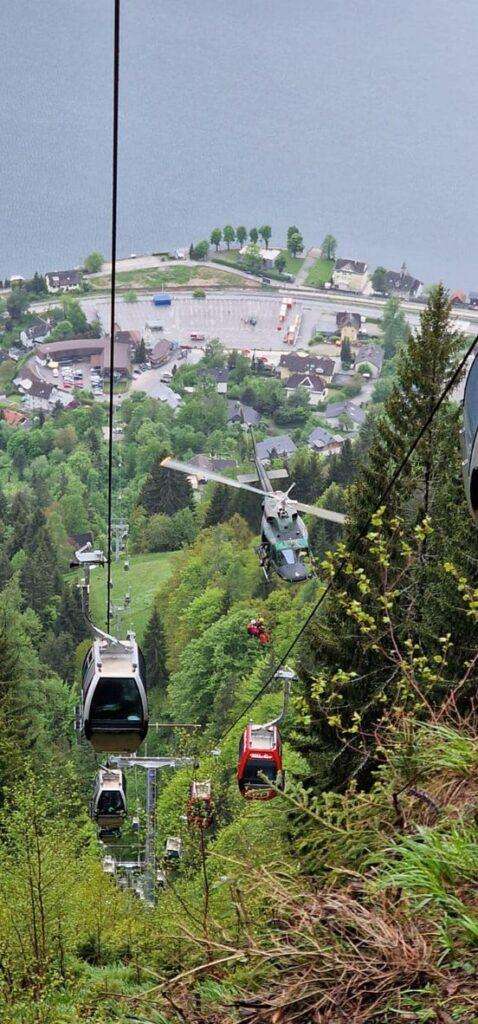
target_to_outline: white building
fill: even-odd
[[[362,292],[366,287],[368,278],[367,271],[367,263],[351,259],[338,259],[335,264],[332,280],[333,285],[338,289],[351,292]]]

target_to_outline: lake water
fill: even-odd
[[[339,240],[339,254],[398,269],[404,259],[410,270],[428,282],[442,278],[453,287],[478,288],[477,243],[478,234],[476,98],[478,94],[478,6],[475,0],[405,0],[392,8],[378,0],[122,0],[121,153],[119,196],[119,254],[187,245],[223,223],[272,224],[274,239],[280,242],[289,223],[298,224],[308,245],[320,242],[330,230]],[[110,216],[111,81],[112,0],[16,0],[3,10],[1,78],[2,114],[0,275],[75,266],[93,247],[108,252]]]

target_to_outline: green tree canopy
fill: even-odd
[[[229,251],[230,246],[234,241],[236,236],[234,227],[231,225],[226,225],[223,230],[223,236],[227,246]]]
[[[275,268],[280,272],[278,273],[283,273],[286,266],[286,259],[285,255],[281,252],[276,258],[274,262]]]
[[[94,251],[85,258],[84,264],[85,270],[91,273],[95,273],[100,271],[103,265],[104,259],[101,253],[97,251]]]
[[[337,241],[333,235],[327,234],[323,240],[321,248],[322,258],[329,260],[334,260],[336,256],[337,246]]]
[[[219,250],[219,246],[222,239],[222,231],[219,227],[212,230],[210,237],[211,244],[215,246],[217,252]]]
[[[236,228],[236,237],[239,244],[243,246],[246,240],[247,236],[247,229],[242,224]]]
[[[302,253],[304,247],[302,235],[298,232],[294,232],[288,237],[287,246],[289,250],[293,256],[297,256],[301,251]]]
[[[383,293],[387,293],[387,272],[383,266],[378,266],[374,271],[371,278],[372,286],[375,292]]]
[[[157,457],[139,495],[138,505],[145,509],[150,516],[159,513],[170,515],[187,506],[193,507],[193,492],[187,477],[182,474],[172,471],[161,465],[161,458]]]
[[[265,243],[267,249],[268,247],[271,236],[271,225],[264,225],[259,228],[259,234]]]

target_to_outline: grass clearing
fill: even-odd
[[[305,283],[307,285],[315,287],[322,287],[323,285],[331,280],[334,265],[334,261],[320,258],[318,258],[308,272]]]
[[[127,271],[121,271],[115,276],[118,289],[130,290],[135,288],[158,289],[167,284],[178,285],[186,285],[192,282],[197,282],[227,286],[241,284],[243,279],[232,273],[199,265],[193,267],[180,265],[163,269],[157,268],[140,268]],[[94,291],[103,291],[110,287],[110,275],[104,275],[90,280]]]
[[[113,592],[112,603],[121,603],[125,593],[129,591],[132,599],[129,613],[125,614],[123,621],[125,628],[133,628],[141,642],[145,628],[149,619],[153,600],[161,584],[171,576],[180,552],[165,552],[161,553],[130,556],[130,572],[124,572],[124,562],[113,563],[112,570]],[[101,627],[105,623],[106,605],[106,572],[98,569],[92,573],[92,579],[90,600],[93,621]]]
[[[292,275],[295,277],[301,268],[304,261],[303,257],[294,256],[286,249],[282,249],[281,252],[284,257],[286,261],[284,272]]]

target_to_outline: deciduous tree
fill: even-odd
[[[234,228],[232,225],[226,225],[223,230],[223,236],[227,246],[228,251],[230,249],[230,245],[234,242],[236,236]]]
[[[104,261],[103,257],[101,253],[97,251],[94,251],[85,258],[84,264],[85,270],[91,273],[95,273],[100,271],[102,267]]]
[[[259,233],[261,237],[265,243],[266,249],[268,248],[270,237],[271,239],[271,227],[268,225],[264,225],[259,228]]]
[[[222,239],[222,231],[219,227],[212,230],[210,237],[211,244],[215,246],[217,252],[219,250],[219,246]]]
[[[334,260],[336,256],[337,245],[337,241],[333,235],[327,234],[324,239],[322,243],[321,251],[323,259]]]

